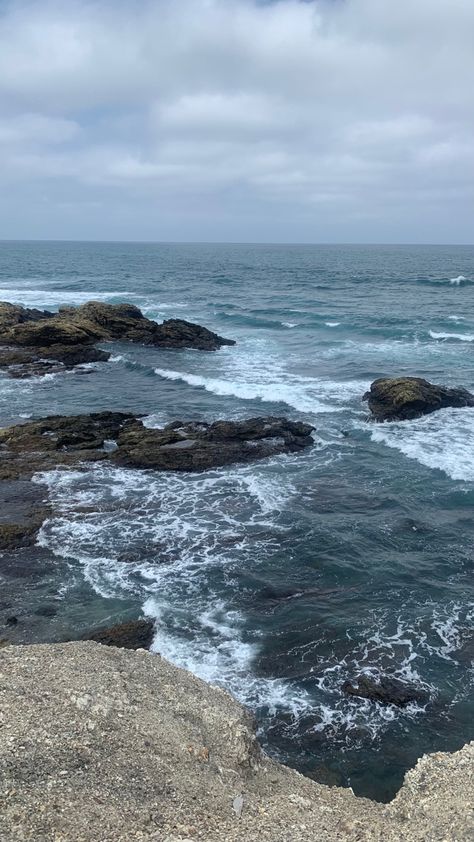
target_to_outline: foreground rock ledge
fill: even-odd
[[[391,804],[382,805],[354,797],[350,790],[324,787],[265,757],[258,748],[250,715],[224,691],[216,689],[153,654],[114,649],[91,642],[4,648],[0,654],[0,799],[1,842],[56,840],[64,842],[126,842],[132,840],[225,842],[304,842],[350,840],[395,842],[471,840],[474,829],[472,814],[474,743],[453,755],[437,754],[423,758],[407,776],[404,786]]]
[[[237,421],[218,421],[213,423],[176,421],[163,428],[146,428],[141,420],[130,414],[117,412],[104,412],[73,416],[51,416],[0,430],[0,480],[29,476],[38,471],[49,470],[59,465],[70,466],[85,462],[109,461],[116,465],[130,468],[181,471],[200,471],[236,463],[245,463],[275,455],[297,451],[314,444],[311,434],[314,428],[304,422],[295,422],[279,417],[260,417]]]
[[[443,408],[452,408],[474,407],[474,395],[462,387],[452,388],[434,384],[422,378],[412,377],[400,377],[398,378],[380,378],[372,383],[369,391],[364,394],[363,399],[367,401],[373,418],[378,422],[415,419]]]
[[[56,313],[23,307],[0,301],[0,368],[5,368],[12,377],[26,377],[65,370],[80,364],[109,360],[110,353],[94,346],[99,342],[111,340],[132,342],[156,347],[179,349],[188,348],[207,351],[216,350],[224,345],[235,345],[234,341],[220,336],[204,327],[179,319],[165,320],[161,325],[145,317],[136,306],[128,304],[108,304],[101,302],[92,301],[77,307],[63,307]]]

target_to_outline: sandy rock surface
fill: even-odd
[[[0,838],[5,842],[130,842],[134,840],[237,842],[290,842],[345,840],[456,842],[474,839],[473,798],[474,744],[452,755],[440,754],[424,758],[408,776],[405,785],[390,806],[355,798],[350,790],[324,787],[263,756],[255,739],[252,720],[245,710],[224,691],[216,689],[151,653],[106,647],[90,642],[6,648],[0,651]]]

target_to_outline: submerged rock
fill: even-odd
[[[397,679],[384,676],[374,679],[366,675],[360,675],[353,682],[347,681],[342,685],[342,689],[346,694],[363,698],[378,702],[382,704],[391,704],[400,707],[404,707],[413,701],[422,704],[426,704],[429,700],[429,694],[425,691],[412,685],[409,685]]]
[[[37,533],[45,519],[51,515],[51,509],[44,501],[46,490],[43,486],[26,481],[0,482],[0,551],[10,550],[30,546],[35,543]]]
[[[138,620],[130,621],[98,630],[87,635],[84,639],[94,641],[103,645],[129,649],[149,649],[153,640],[154,634],[154,623],[150,620],[140,619]]]
[[[313,444],[311,425],[282,418],[255,418],[244,421],[219,421],[212,424],[177,421],[161,429],[146,428],[134,415],[117,412],[104,412],[75,416],[51,416],[0,430],[0,478],[9,479],[32,474],[36,471],[48,470],[58,465],[74,465],[82,462],[107,460],[124,467],[182,471],[197,471],[219,467],[236,462],[247,462],[282,453],[297,451]]]
[[[368,401],[368,405],[374,419],[379,422],[401,420],[411,420],[443,408],[452,407],[474,407],[474,395],[462,387],[452,388],[433,384],[423,378],[409,377],[399,378],[383,378],[376,380],[372,383],[369,391],[364,394],[363,399]]]

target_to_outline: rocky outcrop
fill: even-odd
[[[474,744],[454,754],[435,754],[421,759],[394,800],[388,806],[356,798],[349,789],[323,786],[267,758],[258,747],[252,717],[224,691],[209,685],[151,653],[128,651],[86,642],[35,646],[8,646],[1,650],[0,717],[1,842],[56,840],[67,842],[189,842],[198,838],[210,842],[341,842],[440,842],[466,842],[474,837],[473,803]]]
[[[6,368],[12,377],[22,377],[68,369],[80,364],[107,360],[110,355],[105,351],[95,347],[96,343],[113,340],[127,341],[164,348],[190,348],[209,351],[217,349],[223,345],[233,345],[235,341],[226,339],[199,325],[178,319],[172,319],[159,324],[146,318],[137,307],[129,304],[108,304],[92,301],[78,307],[63,307],[56,314],[0,302],[0,368]]]
[[[366,699],[386,705],[390,704],[399,707],[404,707],[411,703],[416,703],[424,705],[429,701],[429,694],[422,689],[405,683],[397,679],[384,676],[374,679],[367,675],[360,675],[352,682],[347,680],[342,686],[342,691],[349,695]]]
[[[146,429],[139,421],[124,425],[117,439],[117,448],[111,455],[112,461],[126,467],[181,471],[199,471],[239,462],[248,462],[274,455],[300,450],[313,444],[311,433],[313,429],[310,425],[281,418],[254,418],[243,421],[218,421],[213,424],[175,422],[162,429]]]
[[[118,624],[111,627],[103,628],[97,630],[87,635],[85,639],[97,642],[103,645],[119,647],[125,649],[149,649],[152,643],[154,635],[154,623],[150,620],[141,619]]]
[[[368,402],[369,408],[374,419],[378,422],[408,420],[417,418],[443,408],[452,407],[474,407],[474,395],[463,388],[453,388],[432,384],[425,379],[413,377],[401,377],[399,378],[382,378],[374,381],[371,385],[370,389],[362,398]]]
[[[110,461],[123,467],[181,471],[198,471],[238,462],[248,462],[278,454],[298,451],[313,444],[311,425],[282,418],[256,418],[243,421],[219,421],[212,424],[177,421],[161,429],[149,429],[135,416],[118,412],[104,412],[75,416],[53,416],[0,430],[0,480],[29,476],[38,471],[51,469],[58,465],[70,466],[83,462]]]

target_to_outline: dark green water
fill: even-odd
[[[405,772],[423,752],[456,748],[474,737],[473,666],[474,412],[448,409],[418,421],[375,426],[367,424],[361,397],[371,380],[382,375],[413,374],[474,389],[474,249],[470,247],[355,247],[0,243],[0,299],[49,308],[88,300],[131,301],[156,320],[177,316],[200,322],[239,343],[212,354],[114,346],[113,362],[86,367],[82,372],[25,381],[0,380],[0,421],[4,424],[32,416],[116,408],[148,413],[150,425],[178,418],[237,418],[260,414],[281,414],[310,421],[316,426],[315,447],[304,454],[198,475],[153,474],[100,467],[83,472],[53,472],[46,476],[56,513],[40,533],[41,552],[32,551],[17,571],[0,567],[3,604],[20,618],[17,635],[36,640],[57,639],[104,621],[134,617],[142,608],[157,620],[156,651],[207,679],[225,686],[256,712],[266,750],[320,780],[351,785],[355,792],[384,800],[393,796]],[[399,710],[345,697],[340,685],[362,672],[402,677],[431,691],[430,705]],[[46,604],[57,609],[54,618],[39,617],[35,611]]]

